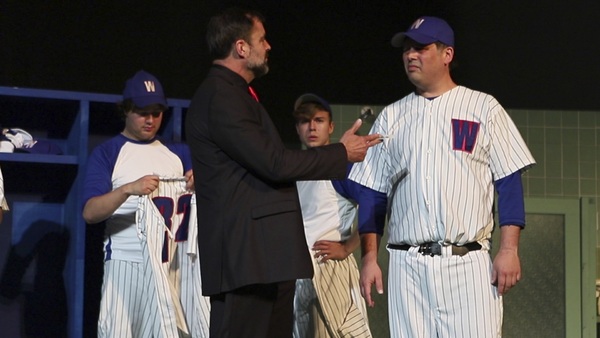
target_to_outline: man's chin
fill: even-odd
[[[262,65],[260,66],[251,68],[251,70],[253,73],[255,78],[257,78],[265,75],[269,72],[269,68],[268,65]]]
[[[313,142],[308,142],[307,146],[311,148],[315,147],[318,147],[324,145],[324,143],[323,142],[315,141]]]

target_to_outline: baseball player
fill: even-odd
[[[119,109],[125,122],[125,127],[121,133],[98,146],[89,156],[84,183],[83,216],[87,223],[94,224],[106,221],[104,246],[105,264],[98,332],[98,337],[146,337],[143,332],[158,332],[157,327],[162,324],[152,316],[161,310],[157,307],[147,310],[142,309],[148,299],[158,295],[144,287],[153,276],[144,267],[144,260],[135,218],[139,196],[151,194],[159,186],[159,176],[169,177],[186,176],[187,188],[193,187],[193,178],[189,153],[189,149],[184,144],[164,144],[155,137],[161,125],[164,110],[168,108],[161,84],[153,75],[140,70],[126,82],[122,101],[119,105]],[[153,335],[160,338],[164,335]]]
[[[382,227],[385,220],[385,195],[357,184],[349,180],[298,181],[297,184],[308,247],[312,249],[311,254],[315,273],[313,279],[299,279],[296,283],[296,292],[294,302],[294,338],[327,337],[372,337],[369,327],[365,304],[360,294],[358,266],[352,253],[359,245],[358,231],[352,232],[352,226],[356,217],[358,203],[359,226],[365,228],[376,228],[376,222]],[[314,94],[305,94],[296,99],[294,114],[296,121],[296,129],[303,145],[309,148],[330,144],[330,136],[334,129],[330,106],[326,101]],[[380,206],[378,210],[373,207]]]
[[[450,68],[454,55],[454,33],[446,21],[435,17],[421,17],[405,32],[397,33],[392,40],[392,46],[401,48],[406,75],[416,88],[414,92],[383,109],[374,124],[371,132],[387,136],[382,146],[370,149],[364,162],[355,165],[350,174],[351,179],[388,195],[389,217],[389,322],[391,337],[501,337],[502,312],[502,297],[522,278],[518,250],[519,235],[525,221],[521,173],[534,164],[534,159],[511,119],[494,97],[456,84],[450,76]],[[363,260],[361,272],[361,288],[368,305],[372,306],[371,289],[374,283],[378,293],[383,293],[381,271],[377,263],[378,236],[374,233],[361,233]],[[498,253],[492,262],[489,252],[494,220],[492,213],[495,191],[497,192],[501,239]]]

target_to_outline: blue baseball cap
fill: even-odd
[[[394,35],[391,41],[392,46],[397,47],[401,47],[407,37],[422,45],[428,45],[432,43],[439,42],[449,46],[454,46],[454,33],[452,29],[446,21],[436,17],[424,16],[417,19],[409,28],[406,32],[400,32]]]
[[[156,77],[146,71],[140,70],[131,78],[126,81],[125,88],[123,94],[123,99],[131,99],[137,107],[142,108],[152,104],[160,104],[167,107],[166,101],[162,86]]]
[[[301,105],[305,103],[312,102],[320,104],[324,109],[330,113],[332,113],[332,111],[327,101],[323,99],[317,95],[312,93],[306,93],[297,98],[295,102],[294,107],[295,111]]]

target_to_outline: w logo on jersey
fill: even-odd
[[[156,87],[154,81],[152,81],[146,80],[148,81],[144,81],[144,85],[145,85],[147,93],[148,92],[154,92],[156,91]]]
[[[464,120],[452,119],[453,145],[453,149],[466,152],[471,153],[475,145],[477,136],[479,130],[480,124],[476,122]]]

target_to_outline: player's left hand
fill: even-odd
[[[504,295],[514,286],[518,283],[521,278],[521,271],[520,260],[517,251],[513,249],[501,249],[498,252],[493,263],[491,281],[493,285],[497,286],[500,295]]]
[[[191,169],[185,173],[186,185],[186,189],[191,191],[195,191],[194,180],[193,170]]]
[[[331,259],[336,260],[342,260],[346,258],[351,252],[347,252],[346,248],[343,242],[328,241],[322,240],[314,243],[312,248],[315,252],[314,257],[318,259],[322,262],[326,262],[326,261]]]
[[[367,306],[372,307],[376,306],[372,292],[372,287],[375,286],[377,294],[382,295],[383,293],[383,277],[381,269],[377,262],[377,252],[372,252],[365,255],[363,255],[359,282],[361,290],[361,294],[365,300]]]

